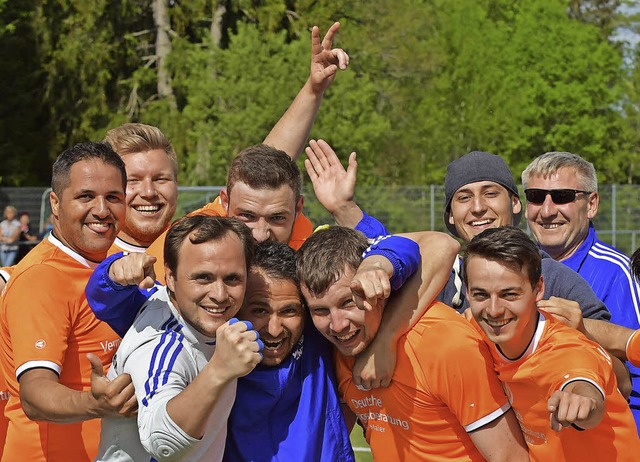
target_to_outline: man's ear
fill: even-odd
[[[175,275],[173,271],[165,264],[164,268],[165,270],[165,275],[166,285],[169,290],[171,294],[175,293]]]
[[[301,195],[298,200],[295,208],[296,216],[302,213],[304,202],[304,197]]]
[[[521,212],[522,208],[522,203],[517,195],[512,195],[512,212],[515,216],[516,215]]]
[[[544,277],[541,275],[539,280],[534,290],[535,292],[536,290],[536,302],[541,301],[544,297],[545,288]]]
[[[592,192],[588,200],[588,218],[591,220],[595,217],[598,211],[599,203],[599,196],[598,192]]]
[[[229,197],[226,189],[222,189],[219,194],[222,207],[223,207],[227,215],[228,215],[229,211]]]
[[[51,191],[49,196],[51,209],[52,213],[55,218],[57,218],[59,214],[59,205],[60,201],[58,197],[55,192]]]

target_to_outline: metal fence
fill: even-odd
[[[383,221],[393,233],[425,229],[446,231],[443,219],[444,197],[444,187],[439,185],[431,185],[424,187],[358,187],[356,200],[367,212]],[[640,185],[600,185],[600,208],[594,222],[600,238],[628,254],[632,253],[640,244]],[[33,228],[41,231],[50,213],[48,196],[50,188],[0,188],[0,206],[3,210],[6,205],[12,204],[20,211],[29,211]],[[180,216],[213,200],[223,187],[217,186],[209,187],[180,187],[179,202],[176,215]],[[318,203],[309,184],[304,187],[305,203],[305,213],[316,224],[331,223],[331,217]],[[526,230],[526,219],[520,225]]]

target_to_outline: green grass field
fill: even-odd
[[[351,442],[354,449],[356,460],[358,462],[372,462],[373,458],[369,449],[369,447],[366,441],[361,427],[356,424],[351,434]]]

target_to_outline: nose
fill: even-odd
[[[547,194],[544,201],[540,207],[540,212],[541,216],[545,217],[549,217],[557,214],[557,206],[553,201],[550,194]]]
[[[493,297],[488,300],[488,304],[484,311],[492,318],[497,318],[502,315],[504,310],[502,308],[497,297]]]
[[[264,242],[270,240],[270,229],[268,223],[262,218],[256,222],[252,228],[252,233],[253,237],[256,242]]]
[[[330,322],[329,326],[332,331],[338,334],[346,330],[348,330],[349,326],[349,321],[344,314],[343,310],[337,309],[332,311],[330,315]]]
[[[209,296],[210,298],[217,303],[220,304],[224,302],[228,299],[228,293],[226,285],[221,281],[217,281],[210,285]]]
[[[472,213],[478,214],[482,214],[486,209],[486,205],[484,200],[481,195],[477,195],[472,199],[471,208]]]
[[[281,322],[277,314],[272,314],[269,319],[267,329],[269,335],[274,338],[278,338],[284,330]]]
[[[96,197],[94,205],[92,212],[96,217],[101,218],[106,218],[110,213],[109,205],[105,197]]]
[[[139,192],[140,196],[148,198],[151,197],[156,197],[157,193],[153,180],[150,178],[145,178],[141,183]]]

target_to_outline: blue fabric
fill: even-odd
[[[373,217],[369,216],[363,210],[363,217],[357,225],[356,225],[355,229],[363,233],[366,237],[370,239],[374,239],[380,236],[385,236],[389,234],[385,226],[379,221]]]
[[[596,295],[603,301],[611,313],[611,322],[636,330],[640,328],[640,287],[633,278],[629,269],[630,262],[628,257],[618,250],[598,239],[595,229],[591,223],[586,239],[574,253],[561,262],[580,274],[591,286]],[[631,375],[633,387],[630,399],[630,406],[636,421],[636,426],[640,429],[640,369],[627,362]]]
[[[375,240],[363,254],[363,258],[374,255],[381,255],[388,259],[391,263],[394,269],[393,275],[390,279],[390,283],[393,290],[397,290],[403,286],[407,279],[413,275],[417,270],[420,264],[421,258],[419,245],[410,239],[399,236],[390,236],[382,236]]]
[[[321,462],[340,461],[350,462],[355,461],[338,396],[331,346],[317,331],[309,320],[305,327],[303,339],[283,363],[275,367],[264,367],[259,365],[248,375],[238,380],[236,398],[229,422],[227,446],[225,450],[225,461],[317,461]],[[121,286],[112,282],[108,275],[109,267],[114,260],[124,255],[120,253],[109,257],[96,268],[85,290],[89,304],[98,318],[108,323],[122,337],[131,325],[138,311],[155,290],[142,291],[136,286]]]
[[[124,256],[124,252],[119,252],[108,257],[96,267],[85,288],[85,293],[89,305],[98,319],[108,324],[119,336],[123,337],[133,322],[140,309],[150,296],[157,291],[157,286],[147,290],[140,289],[135,285],[122,286],[112,281],[109,276],[109,268],[114,261]]]
[[[325,462],[355,460],[338,398],[331,346],[308,321],[302,339],[294,348],[292,353],[279,367],[257,367],[248,375],[238,380],[236,400],[230,416],[224,460],[229,462],[242,461],[276,461],[283,462],[312,461]]]

